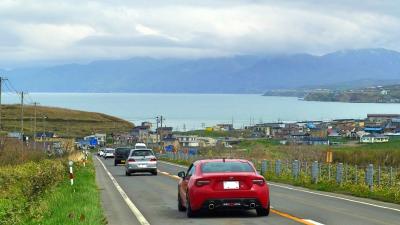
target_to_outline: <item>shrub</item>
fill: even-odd
[[[47,159],[36,162],[30,162],[15,166],[6,166],[0,167],[0,225],[17,224],[21,222],[22,218],[29,214],[33,217],[41,215],[35,209],[35,205],[38,199],[48,190],[66,177],[66,166],[60,159],[56,160],[49,160]]]

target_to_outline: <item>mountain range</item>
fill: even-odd
[[[87,64],[67,64],[48,67],[20,68],[9,70],[0,70],[14,85],[17,89],[32,92],[154,92],[177,93],[262,93],[267,90],[282,89],[292,89],[306,87],[325,86],[345,84],[357,84],[361,81],[369,81],[366,83],[383,82],[390,83],[400,81],[400,52],[384,49],[359,49],[339,51],[319,56],[307,54],[280,55],[268,56],[255,56],[249,55],[218,58],[188,59],[133,58],[125,60],[109,60],[97,61]]]

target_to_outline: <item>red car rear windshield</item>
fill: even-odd
[[[253,168],[250,164],[246,162],[227,161],[225,162],[207,162],[203,163],[201,167],[201,171],[204,173],[211,173],[230,172],[254,172]]]

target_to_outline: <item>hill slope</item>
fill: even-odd
[[[53,132],[59,136],[66,137],[80,137],[98,132],[105,133],[128,131],[134,127],[132,123],[115,117],[99,113],[79,111],[60,108],[37,106],[37,123],[36,121],[37,132]],[[3,105],[2,110],[2,130],[7,131],[21,131],[20,114],[21,110],[20,105]],[[24,133],[31,135],[34,131],[34,106],[24,106]]]

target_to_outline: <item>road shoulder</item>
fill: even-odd
[[[101,199],[101,203],[104,210],[105,216],[107,219],[109,225],[138,225],[140,224],[129,208],[124,201],[122,197],[116,189],[109,177],[107,175],[104,169],[98,161],[97,159],[93,159],[96,171],[96,181],[100,191]]]

